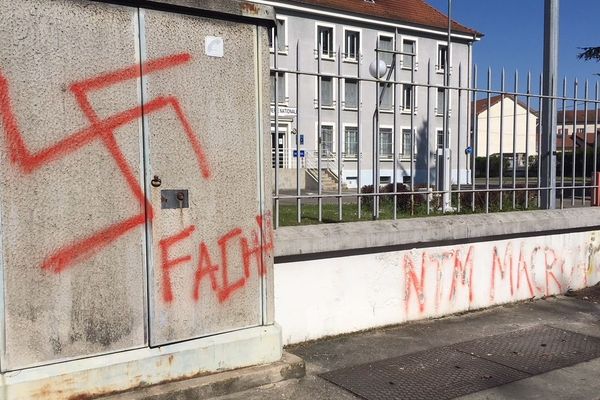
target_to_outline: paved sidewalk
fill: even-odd
[[[349,392],[321,379],[317,374],[342,368],[399,356],[488,336],[500,334],[543,324],[587,335],[600,337],[600,285],[583,293],[575,293],[573,297],[559,297],[499,307],[441,319],[413,323],[293,346],[286,350],[303,358],[306,363],[306,377],[299,380],[291,380],[221,397],[217,400],[299,399],[334,399],[347,400],[359,398]],[[573,399],[600,400],[600,358],[585,362],[461,397],[462,400],[491,399]]]

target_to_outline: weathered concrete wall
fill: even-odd
[[[271,166],[260,148],[268,139],[268,92],[261,89],[268,80],[268,52],[266,28],[244,23],[80,0],[0,0],[0,165],[2,169],[0,200],[2,299],[0,368],[9,371],[77,358],[170,343],[272,323],[272,234],[269,207],[264,198],[272,186],[263,171]],[[164,209],[164,189],[189,192],[189,208]],[[239,16],[262,15],[271,8],[236,2]],[[245,354],[249,364],[281,354],[268,345],[268,354]],[[188,373],[210,370],[211,360],[201,361],[207,369],[188,369]],[[268,332],[270,344],[278,336],[276,330]],[[221,11],[230,12],[231,2]]]
[[[113,145],[106,140],[92,140],[91,116],[85,116],[72,84],[140,62],[135,40],[135,9],[78,1],[22,1],[1,0],[0,5],[0,33],[3,43],[0,49],[0,110],[2,115],[0,157],[2,190],[0,195],[5,309],[5,350],[1,368],[11,369],[69,357],[143,346],[145,341],[144,292],[144,233],[142,229],[122,229],[117,241],[115,230],[122,221],[144,221],[143,206],[135,197],[125,178],[131,178],[136,183],[142,179],[141,124],[139,118],[118,127],[110,137],[119,140]],[[139,86],[134,79],[105,90],[95,91],[90,96],[94,111],[102,118],[131,109],[140,109]],[[128,175],[120,173],[114,155],[118,152],[127,161]]]
[[[287,241],[293,229],[277,231],[278,254],[283,261],[275,264],[275,293],[276,321],[281,325],[284,343],[288,344],[413,320],[440,316],[515,301],[563,293],[569,289],[577,289],[595,284],[600,281],[600,232],[597,228],[599,218],[597,209],[556,211],[554,220],[545,217],[553,212],[531,213],[525,212],[486,216],[457,217],[457,224],[447,227],[445,219],[427,218],[408,221],[365,223],[362,237],[355,224],[342,224],[320,231],[316,226],[311,240],[297,234],[295,243]],[[564,219],[574,219],[583,227],[589,224],[591,231],[566,233],[560,230],[567,228]],[[554,234],[530,236],[530,231],[551,225],[555,228]],[[419,237],[437,236],[438,245],[432,246],[419,241]],[[313,245],[320,241],[328,250],[321,253],[315,252]],[[363,237],[370,238],[372,251],[361,247]],[[506,235],[501,233],[506,227],[511,236],[524,236],[503,240],[495,239]],[[400,226],[412,229],[413,235],[399,234]],[[539,227],[526,227],[527,222],[535,224],[533,217],[539,217]],[[395,235],[397,245],[408,246],[406,251],[392,245],[391,240]],[[440,245],[447,240],[460,240],[460,244]],[[510,222],[520,215],[523,222],[521,226]],[[493,221],[504,225],[481,228]],[[296,246],[296,262],[289,251]],[[480,220],[480,226],[467,222]],[[306,235],[309,227],[303,227],[302,232]],[[335,246],[342,250],[336,253]],[[355,251],[350,248],[353,242]]]
[[[150,176],[158,175],[162,181],[161,187],[151,189],[153,204],[159,206],[162,189],[188,189],[191,203],[188,209],[157,210],[152,226],[155,268],[151,286],[150,306],[151,312],[151,344],[161,344],[244,327],[260,325],[262,320],[261,278],[270,271],[262,271],[262,261],[256,262],[255,254],[244,256],[245,241],[249,252],[260,244],[261,203],[257,189],[260,174],[256,148],[257,112],[256,72],[257,66],[256,43],[256,27],[223,21],[211,21],[199,18],[155,11],[145,11],[144,16],[146,54],[149,60],[160,59],[173,53],[175,45],[178,53],[190,55],[190,62],[164,74],[150,75],[146,83],[148,100],[167,94],[178,99],[190,125],[196,129],[201,151],[196,151],[178,125],[177,114],[173,112],[148,114],[146,127],[149,138]],[[223,38],[224,57],[211,57],[205,54],[205,38],[211,36]],[[187,262],[174,263],[178,257],[192,257]],[[198,167],[202,151],[207,165]]]

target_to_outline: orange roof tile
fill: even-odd
[[[372,1],[360,0],[291,0],[287,3],[296,3],[356,14],[381,18],[383,19],[429,27],[447,29],[448,23],[448,16],[427,3],[423,0],[376,0]],[[483,34],[471,28],[469,28],[453,20],[452,27],[453,32],[463,33],[479,37],[483,36]]]

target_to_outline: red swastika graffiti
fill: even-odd
[[[190,62],[191,56],[186,52],[138,64],[71,84],[70,89],[89,123],[87,127],[72,133],[56,143],[35,153],[30,152],[19,128],[10,97],[8,79],[0,72],[0,111],[11,162],[26,174],[30,174],[54,161],[62,158],[95,141],[101,141],[113,159],[142,210],[139,214],[120,221],[73,243],[68,244],[44,259],[42,268],[58,273],[80,261],[87,259],[132,230],[153,218],[154,212],[115,137],[117,129],[147,115],[169,108],[175,112],[182,126],[196,156],[201,175],[206,179],[211,178],[211,171],[206,154],[184,112],[178,99],[173,96],[158,97],[144,104],[104,118],[99,118],[88,98],[88,94],[108,87]]]

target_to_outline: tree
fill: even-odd
[[[578,59],[583,59],[587,61],[591,60],[595,60],[599,62],[600,62],[600,47],[580,47],[581,52],[577,55]]]

